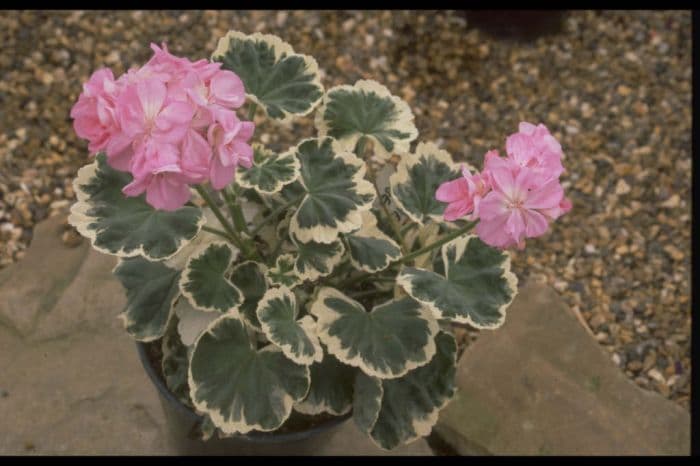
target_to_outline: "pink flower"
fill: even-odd
[[[209,176],[212,156],[212,148],[208,141],[197,130],[191,129],[187,133],[182,144],[182,156],[181,165],[184,173],[195,183],[201,183],[206,181]]]
[[[490,183],[489,178],[478,172],[472,175],[466,167],[462,168],[463,177],[443,183],[437,190],[435,196],[437,200],[449,203],[444,212],[444,218],[448,221],[453,221],[470,213],[473,214],[468,218],[471,220],[478,218],[480,201],[483,197],[490,189]]]
[[[117,101],[117,113],[123,133],[138,144],[144,139],[153,139],[168,143],[176,143],[181,141],[187,130],[194,114],[195,109],[187,102],[175,101],[168,99],[166,85],[161,81],[154,78],[149,78],[128,86],[120,95]]]
[[[243,84],[238,76],[227,70],[217,70],[208,81],[203,80],[201,75],[192,70],[181,82],[181,88],[197,107],[197,111],[194,118],[193,125],[198,128],[208,126],[214,122],[221,120],[221,113],[230,112],[229,108],[238,108],[245,102],[245,94]]]
[[[540,124],[536,126],[526,122],[521,122],[519,126],[519,132],[509,135],[506,142],[507,158],[517,163],[517,165],[507,163],[505,159],[495,155],[487,156],[484,166],[485,170],[489,170],[499,167],[510,166],[514,171],[518,166],[530,168],[533,175],[531,178],[534,183],[543,183],[553,178],[558,178],[564,171],[561,159],[563,153],[560,145],[544,125]]]
[[[76,133],[88,141],[90,152],[105,151],[109,164],[116,169],[131,172],[134,180],[122,190],[128,196],[137,196],[146,191],[146,201],[154,207],[169,210],[182,206],[190,197],[189,185],[209,181],[215,189],[221,189],[233,179],[237,165],[252,166],[253,150],[247,142],[253,135],[254,123],[239,121],[234,110],[245,102],[245,91],[241,79],[233,72],[221,69],[221,64],[204,59],[193,62],[186,58],[175,56],[168,52],[166,45],[151,44],[154,54],[144,66],[131,69],[116,80],[109,69],[97,70],[83,87],[83,91],[71,111]]]
[[[89,79],[83,86],[83,91],[80,95],[78,101],[71,109],[70,116],[74,119],[73,126],[76,134],[80,137],[89,141],[88,150],[93,154],[105,149],[111,136],[118,128],[118,123],[115,114],[115,94],[117,89],[112,71],[106,68],[102,68],[93,73]]]
[[[546,216],[551,221],[553,221],[571,210],[572,206],[570,199],[563,197],[561,202],[557,207],[550,209],[541,209],[542,214]]]
[[[219,70],[212,76],[210,84],[210,101],[215,104],[225,107],[234,108],[238,108],[242,106],[245,101],[245,95],[244,86],[240,78],[233,72],[226,70]]]
[[[189,200],[191,193],[188,184],[190,178],[184,174],[179,164],[179,155],[177,150],[174,146],[166,144],[148,144],[143,150],[148,154],[141,159],[143,163],[135,169],[133,181],[121,190],[126,195],[132,197],[141,195],[145,190],[147,202],[156,209],[172,211],[181,207]]]
[[[521,166],[511,159],[507,159],[510,166],[495,167],[490,171],[493,190],[486,195],[480,204],[480,221],[476,228],[477,235],[487,244],[500,248],[505,248],[516,245],[522,250],[525,238],[539,237],[547,231],[550,215],[566,209],[566,201],[562,210],[563,190],[557,178],[553,178],[544,183],[537,183],[538,175],[530,168]]]
[[[252,136],[255,126],[253,122],[247,121],[240,121],[232,112],[227,115],[221,114],[223,122],[210,125],[207,135],[209,143],[215,149],[210,168],[210,179],[212,186],[216,189],[220,189],[230,183],[234,176],[236,166],[241,165],[245,167],[251,167],[253,159],[253,150],[247,142]]]
[[[162,44],[162,49],[158,47],[155,43],[151,43],[150,46],[154,53],[152,57],[140,70],[149,70],[167,75],[166,81],[179,81],[188,73],[193,69],[193,63],[185,57],[178,57],[170,54],[165,43]]]

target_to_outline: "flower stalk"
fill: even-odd
[[[426,253],[431,251],[464,234],[469,232],[476,224],[478,222],[469,222],[468,224],[443,236],[434,242],[419,249],[403,257],[396,262],[400,264],[404,264]]]
[[[305,195],[305,193],[299,196],[298,196],[284,204],[275,209],[266,217],[262,219],[258,225],[256,225],[250,233],[251,236],[255,236],[264,226],[272,220],[276,218],[280,213],[295,205],[302,200]]]
[[[399,242],[402,253],[405,249],[403,234],[401,228],[397,221],[387,207],[381,200],[381,194],[376,184],[376,175],[372,166],[371,161],[367,160],[366,162],[367,168],[367,173],[379,197],[378,201],[382,210]],[[363,158],[366,151],[366,146],[367,140],[366,136],[362,136],[358,141],[355,148],[355,153],[358,157]]]
[[[243,240],[225,216],[224,216],[216,202],[210,195],[205,188],[200,185],[195,185],[194,187],[212,211],[219,221],[233,244],[240,249],[246,258],[252,258],[256,256],[256,252],[247,241]]]

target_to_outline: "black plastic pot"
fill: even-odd
[[[304,431],[282,433],[268,432],[254,432],[244,435],[238,435],[221,439],[215,435],[206,441],[193,437],[192,433],[202,421],[202,417],[184,404],[171,393],[150,361],[146,344],[137,341],[136,345],[141,363],[157,390],[164,413],[171,440],[179,453],[187,455],[312,455],[335,434],[341,424],[350,418],[351,413],[330,419]]]

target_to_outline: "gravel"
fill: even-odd
[[[468,13],[447,11],[301,12],[122,11],[116,12],[1,11],[0,32],[4,49],[0,56],[0,174],[0,268],[21,259],[32,236],[33,225],[47,217],[66,210],[75,197],[70,184],[78,168],[87,162],[86,144],[74,135],[68,113],[90,73],[101,66],[111,66],[116,75],[150,58],[149,42],[167,42],[172,52],[196,59],[209,56],[217,41],[228,29],[274,33],[319,61],[326,87],[365,78],[379,80],[412,105],[422,140],[434,140],[459,159],[480,166],[484,152],[494,147],[503,150],[505,138],[522,120],[545,123],[562,144],[566,153],[564,185],[573,203],[573,211],[558,221],[546,236],[530,241],[524,251],[513,252],[513,266],[522,281],[528,277],[546,282],[559,291],[596,340],[610,352],[611,360],[641,387],[655,391],[687,408],[690,395],[690,317],[691,13],[683,11],[576,11],[566,14],[560,33],[522,41],[500,39],[470,26]],[[261,123],[258,134],[264,142],[282,147],[296,137],[314,134],[310,117],[285,130]],[[76,240],[66,232],[66,242]]]

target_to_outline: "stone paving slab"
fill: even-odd
[[[179,450],[167,433],[164,415],[155,389],[140,363],[133,340],[127,335],[117,317],[126,302],[121,286],[110,274],[117,260],[91,250],[86,240],[76,248],[68,248],[60,241],[60,229],[65,217],[53,217],[36,226],[34,239],[24,260],[0,272],[0,454],[131,455],[176,455]],[[432,455],[426,442],[421,440],[388,453],[374,446],[350,421],[343,424],[330,439],[314,453],[320,455]]]
[[[614,365],[605,351],[589,336],[554,290],[547,286],[531,283],[522,289],[510,308],[504,326],[493,332],[483,331],[472,345],[466,349],[459,363],[457,378],[459,389],[457,396],[441,413],[436,431],[461,454],[532,455],[688,455],[690,451],[690,417],[687,411],[656,393],[640,389]]]

